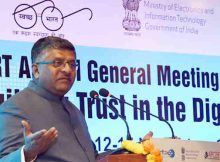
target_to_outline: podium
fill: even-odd
[[[104,158],[98,161],[99,162],[146,162],[146,156],[138,154],[121,154],[117,155],[108,155]]]
[[[196,141],[186,140],[174,139],[164,138],[162,139],[152,138],[155,147],[159,149],[160,149],[161,154],[163,157],[163,162],[220,162],[220,142],[214,142]],[[101,159],[97,162],[146,162],[146,156],[138,154],[129,154],[124,154],[108,155]]]

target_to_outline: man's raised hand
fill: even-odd
[[[24,143],[25,141],[24,151],[25,161],[29,162],[30,161],[40,154],[46,151],[57,137],[58,136],[58,132],[55,127],[53,127],[48,130],[44,129],[36,132],[34,133],[31,132],[30,126],[28,122],[24,120],[21,121],[23,127]]]

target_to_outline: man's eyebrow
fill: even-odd
[[[57,60],[68,61],[76,61],[76,59],[72,58],[73,59],[68,59],[57,57],[55,58],[53,58],[53,60]]]

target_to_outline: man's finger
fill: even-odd
[[[30,128],[30,126],[28,122],[24,120],[22,120],[21,123],[23,127],[23,133],[24,137],[28,136],[28,135],[32,134]]]
[[[151,138],[152,138],[153,134],[153,133],[154,132],[150,131],[144,136],[143,140],[147,140]]]
[[[47,140],[51,139],[56,138],[56,137],[58,133],[58,132],[55,127],[50,128],[44,135],[43,135],[46,140]]]
[[[28,137],[32,139],[30,140],[36,140],[42,137],[47,131],[44,129],[39,131],[38,131],[30,135],[32,136]]]

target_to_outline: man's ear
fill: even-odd
[[[39,77],[39,69],[37,64],[32,64],[32,71],[33,75],[35,78],[36,79],[40,78]]]

